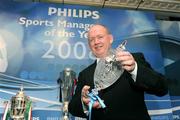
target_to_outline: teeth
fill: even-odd
[[[101,46],[96,46],[95,48],[97,49],[103,47]]]
[[[102,47],[97,47],[94,49],[100,49]]]

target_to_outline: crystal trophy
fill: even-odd
[[[109,52],[108,56],[106,58],[102,59],[99,60],[96,67],[94,75],[94,79],[95,89],[99,90],[104,89],[110,86],[117,81],[119,77],[123,74],[124,70],[121,66],[119,62],[117,62],[115,58],[116,58],[116,51],[118,51],[125,50],[125,46],[127,42],[127,40],[123,41],[116,49],[110,49]]]
[[[71,99],[73,94],[74,88],[74,82],[76,79],[76,75],[74,71],[72,70],[70,69],[72,68],[65,68],[60,74],[60,79],[61,93],[62,97],[61,95],[61,100],[63,103],[63,116],[62,116],[63,118],[61,119],[65,120],[69,120],[68,106],[69,102]]]

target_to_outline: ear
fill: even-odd
[[[109,37],[111,45],[113,42],[113,37],[110,33]]]

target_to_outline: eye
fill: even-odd
[[[99,39],[101,39],[105,36],[100,35],[96,37]]]
[[[98,37],[101,39],[104,37],[102,36]]]
[[[89,38],[89,42],[93,42],[95,38]]]

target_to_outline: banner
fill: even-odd
[[[67,67],[72,68],[77,74],[88,65],[94,61],[94,57],[88,48],[87,37],[87,32],[90,26],[94,24],[99,23],[106,25],[110,30],[114,37],[113,48],[117,47],[121,42],[123,40],[127,40],[127,50],[131,52],[142,52],[147,60],[157,72],[164,73],[163,58],[162,59],[156,23],[152,13],[115,9],[84,6],[60,4],[40,3],[32,3],[10,2],[5,1],[0,3],[0,43],[0,87],[1,113],[3,113],[4,107],[3,103],[11,98],[19,89],[22,84],[25,92],[32,99],[33,103],[32,111],[33,120],[49,120],[60,119],[61,115],[61,108],[62,104],[60,101],[60,90],[58,81],[59,73]],[[162,97],[157,97],[153,95],[145,94],[147,106],[150,114],[153,120],[158,120],[161,118],[164,120],[172,120],[172,115],[171,104],[169,95]]]
[[[180,22],[176,21],[157,21],[158,23],[159,29],[160,43],[164,60],[165,74],[168,79],[169,86],[169,90],[172,107],[173,115],[174,120],[180,120],[180,81],[180,76],[178,73],[180,69],[180,33]]]

